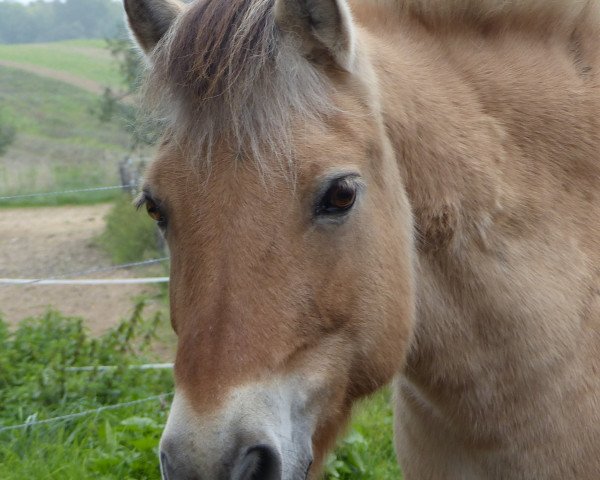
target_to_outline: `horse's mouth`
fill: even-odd
[[[308,480],[311,466],[312,466],[313,462],[313,460],[311,459],[308,464],[306,469],[305,474],[304,480]]]

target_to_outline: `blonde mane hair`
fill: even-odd
[[[208,0],[190,5],[157,46],[153,53],[145,87],[145,98],[153,113],[164,112],[168,127],[180,142],[187,144],[205,159],[211,157],[211,151],[216,141],[224,141],[235,155],[253,158],[260,163],[266,153],[289,159],[291,138],[291,117],[317,118],[329,109],[328,84],[323,75],[291,45],[283,39],[276,25],[274,15],[274,0]]]

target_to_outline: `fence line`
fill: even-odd
[[[105,411],[114,410],[152,401],[158,400],[162,401],[174,395],[171,392],[131,401],[104,406],[94,409],[76,413],[54,417],[48,419],[40,420],[35,420],[35,414],[29,417],[27,422],[20,424],[0,427],[0,433],[7,431],[22,429],[35,426],[52,423],[60,421],[64,421],[104,412]]]
[[[29,279],[7,278],[0,278],[0,285],[27,285],[36,286],[59,285],[84,286],[107,285],[147,284],[158,283],[169,283],[169,277],[143,277],[141,278],[111,279]]]
[[[42,282],[46,280],[52,280],[61,279],[69,277],[76,277],[99,273],[110,272],[122,269],[133,267],[143,266],[160,263],[169,259],[169,257],[162,257],[158,258],[135,262],[126,263],[112,266],[94,268],[81,271],[65,273],[45,278],[33,279],[30,280],[29,284],[34,284]],[[28,279],[11,279],[13,280],[26,280]],[[27,284],[22,281],[17,284]],[[12,280],[10,279],[3,279],[6,280]]]
[[[106,186],[75,189],[59,191],[48,192],[34,193],[22,194],[7,196],[0,196],[0,201],[38,197],[54,196],[66,194],[103,191],[130,188],[134,188],[138,185],[132,184],[126,184],[122,185]]]
[[[101,372],[114,371],[122,367],[110,365],[103,365],[99,366],[92,366],[70,367],[66,367],[64,370],[67,372],[94,372],[99,371]],[[152,363],[154,364],[131,365],[124,367],[129,370],[155,370],[172,369],[174,365],[173,363]]]

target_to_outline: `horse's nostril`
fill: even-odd
[[[162,451],[160,453],[160,465],[161,475],[163,480],[174,480],[174,477],[168,472],[172,472],[171,467],[169,463],[167,455]]]
[[[280,480],[282,475],[281,460],[280,455],[271,447],[267,445],[259,445],[248,448],[246,455],[242,459],[239,465],[235,470],[239,473],[231,478],[235,480]]]

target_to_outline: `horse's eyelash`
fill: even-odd
[[[134,207],[138,210],[147,203],[148,198],[145,192],[140,192],[134,200]]]

